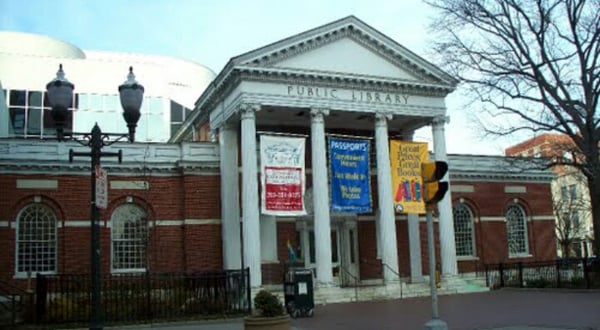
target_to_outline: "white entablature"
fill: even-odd
[[[257,114],[257,123],[276,124],[283,119],[284,125],[307,125],[308,121],[304,120],[302,111],[311,108],[328,108],[333,112],[326,120],[326,127],[335,127],[335,123],[344,122],[345,127],[360,126],[364,123],[365,115],[371,116],[378,111],[395,115],[389,124],[391,129],[414,129],[429,123],[433,117],[444,116],[446,112],[444,97],[455,89],[457,81],[435,66],[353,16],[342,19],[285,39],[233,58],[228,63],[197,101],[195,110],[171,141],[177,141],[188,138],[193,128],[208,122],[214,131],[236,116],[240,105],[244,103],[257,104],[272,111]]]

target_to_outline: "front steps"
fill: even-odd
[[[328,287],[316,286],[313,292],[315,305],[320,305],[334,303],[399,299],[426,296],[430,295],[429,277],[425,276],[426,281],[421,283],[393,282],[386,284],[382,284],[366,285],[354,287],[346,287],[332,286]],[[441,287],[437,289],[438,295],[443,295],[490,291],[485,285],[485,279],[478,278],[473,276],[464,276],[460,275],[455,277],[449,277],[442,280]],[[279,286],[265,286],[264,288],[276,294],[283,300],[283,288]],[[256,294],[253,289],[252,296]]]

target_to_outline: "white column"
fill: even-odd
[[[243,232],[243,253],[244,267],[249,267],[250,271],[250,283],[251,287],[259,287],[262,283],[260,247],[259,203],[258,181],[256,132],[255,119],[255,112],[261,109],[259,105],[244,104],[240,106],[242,143],[241,155],[242,159],[242,198]]]
[[[395,219],[395,213],[393,207],[393,199],[389,148],[387,120],[391,119],[391,115],[381,114],[376,114],[375,130],[376,146],[377,174],[378,199],[379,207],[379,220],[380,222],[378,235],[381,237],[382,257],[384,281],[387,282],[399,280],[398,273],[398,260]]]
[[[238,163],[238,134],[236,128],[227,124],[219,128],[220,165],[221,185],[221,217],[223,269],[238,269],[242,268],[241,259],[240,213],[239,204],[239,186]]]
[[[420,232],[420,220],[418,214],[408,214],[407,217],[408,226],[409,246],[410,268],[411,283],[419,283],[424,281],[422,269],[422,256]],[[409,141],[413,140],[413,131],[409,134],[403,134],[403,139]]]
[[[331,285],[333,280],[332,271],[331,232],[330,225],[328,179],[327,174],[325,137],[324,126],[324,115],[328,115],[329,111],[326,109],[318,109],[311,109],[311,121],[312,169],[314,216],[314,227],[315,237],[316,259],[317,282],[321,285]]]
[[[455,241],[450,188],[442,200],[438,204],[438,209],[439,213],[438,220],[442,271],[442,275],[449,276],[457,275],[457,265]],[[449,121],[449,117],[437,117],[433,119],[432,123],[433,147],[436,161],[447,161],[446,143],[444,127],[445,123]],[[449,182],[449,176],[447,173],[443,180]]]

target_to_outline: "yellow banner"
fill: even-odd
[[[425,213],[425,206],[423,200],[423,184],[421,174],[421,163],[428,161],[428,150],[427,143],[423,142],[412,142],[396,140],[390,140],[390,153],[393,199],[394,197],[394,208],[397,213],[416,214],[421,214]]]

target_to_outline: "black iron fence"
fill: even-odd
[[[103,275],[101,281],[102,298],[101,302],[103,323],[132,323],[171,319],[224,317],[234,315],[242,315],[250,312],[251,304],[249,277],[249,269],[186,274],[160,273],[122,274],[111,274]],[[89,321],[91,301],[89,274],[76,274],[43,275],[38,274],[36,278],[36,318],[38,323],[85,323]]]
[[[7,327],[11,327],[17,324],[31,321],[32,316],[31,312],[33,308],[33,297],[34,295],[32,291],[27,291],[0,280],[0,329]]]
[[[486,283],[488,287],[493,288],[509,287],[550,288],[577,288],[581,289],[600,288],[600,264],[599,259],[577,258],[547,261],[533,262],[522,262],[491,264],[485,266]]]

